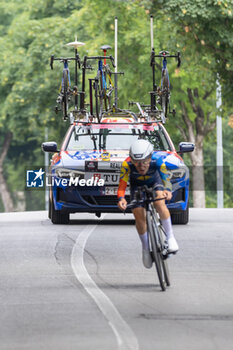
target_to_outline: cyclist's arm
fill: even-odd
[[[163,182],[165,191],[167,191],[171,192],[172,190],[172,185],[170,179],[170,175],[164,162],[163,161],[160,165],[159,170],[161,178]]]
[[[120,179],[119,186],[118,185],[118,189],[117,196],[119,201],[120,199],[125,197],[125,193],[127,185],[127,182],[123,181],[125,180]]]
[[[128,161],[124,161],[122,164],[120,176],[120,178],[117,195],[118,199],[118,206],[121,210],[125,210],[127,205],[127,203],[125,199],[125,193],[127,185],[129,178],[130,168],[128,163],[126,162]]]
[[[172,196],[172,192],[169,190],[165,190],[164,189],[163,194],[166,200],[171,200]]]

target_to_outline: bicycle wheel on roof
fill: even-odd
[[[169,102],[170,86],[168,73],[167,69],[163,71],[163,74],[161,84],[161,101],[162,111],[164,115],[165,119],[167,116]]]
[[[68,99],[69,83],[68,70],[66,69],[63,70],[62,87],[62,96],[63,94],[62,103],[62,108],[63,116],[65,120],[68,118]]]

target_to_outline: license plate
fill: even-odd
[[[114,195],[117,195],[118,187],[105,187],[105,194],[106,196],[110,195],[108,196],[112,195],[110,196]],[[129,195],[130,193],[129,189],[127,187],[125,194],[125,195]]]

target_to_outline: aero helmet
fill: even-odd
[[[143,139],[139,139],[133,143],[130,147],[129,154],[132,160],[134,161],[139,160],[143,160],[151,156],[153,152],[153,145],[148,141]]]

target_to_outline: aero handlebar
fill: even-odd
[[[155,57],[162,58],[177,58],[178,63],[177,66],[178,67],[180,67],[181,63],[181,56],[179,51],[177,54],[178,55],[170,55],[168,51],[160,51],[159,55],[155,55],[154,52],[155,51],[152,51],[151,58],[151,65],[154,64],[153,60]]]

